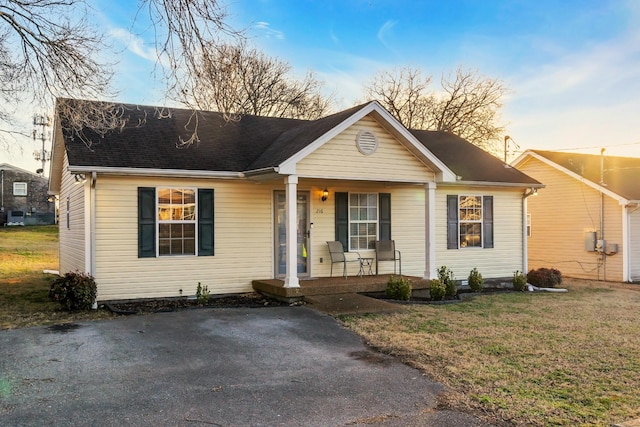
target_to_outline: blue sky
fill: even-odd
[[[569,150],[597,154],[603,146],[609,155],[640,156],[640,24],[640,2],[599,0],[421,1],[387,0],[227,0],[229,20],[237,28],[247,28],[252,43],[268,54],[289,62],[300,76],[312,69],[338,97],[338,108],[346,108],[362,100],[361,87],[376,72],[406,65],[421,67],[425,73],[433,75],[433,88],[437,89],[441,74],[453,72],[459,66],[475,70],[484,75],[503,80],[511,92],[506,99],[502,115],[509,135],[523,149]],[[149,43],[151,34],[143,33],[144,23],[133,29],[136,35],[131,35],[131,17],[136,8],[132,0],[96,3],[96,22],[111,34],[113,47],[121,52],[117,85],[120,101],[145,104],[162,103],[161,86],[150,77],[155,64],[154,53]]]

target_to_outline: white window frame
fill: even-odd
[[[484,248],[483,230],[484,208],[484,199],[482,195],[472,194],[463,194],[458,196],[458,245],[459,249],[474,248]],[[472,197],[480,200],[480,217],[473,219],[463,219],[462,210],[462,199],[471,198]],[[475,245],[469,246],[466,239],[463,241],[461,230],[463,225],[478,225],[480,230],[479,235],[479,245]]]
[[[529,213],[527,213],[526,223],[527,237],[531,237],[532,235],[532,229],[531,214]]]
[[[28,194],[28,187],[27,182],[14,182],[13,185],[13,195],[16,196],[27,196]]]
[[[198,225],[197,221],[198,209],[198,192],[197,188],[189,187],[181,187],[160,186],[156,188],[156,252],[157,257],[198,256]],[[172,254],[173,253],[161,253],[161,241],[167,238],[161,238],[160,231],[161,226],[167,224],[171,225],[184,224],[192,224],[194,229],[194,249],[193,253],[184,253],[184,244],[185,238],[183,233],[181,238],[182,242],[182,253]],[[182,192],[182,203],[173,203],[173,200],[170,200],[168,209],[170,213],[175,205],[185,206],[184,199],[184,191],[192,191],[194,196],[194,203],[192,219],[160,219],[160,212],[161,207],[160,198],[160,192],[163,190],[169,190],[171,196],[175,190]],[[171,251],[171,241],[176,239],[169,238],[169,250]],[[184,208],[183,215],[184,217]]]
[[[359,244],[356,248],[352,243],[353,238],[359,238],[361,235],[359,234],[354,237],[352,233],[352,224],[367,224],[367,229],[369,224],[375,224],[375,233],[373,242],[378,239],[379,233],[379,193],[354,192],[349,194],[348,206],[349,212],[349,232],[348,234],[349,238],[348,242],[349,246],[349,251],[363,251],[376,250],[372,247],[361,248]],[[368,209],[375,208],[375,220],[369,219],[369,213],[367,213],[367,219],[359,219],[359,214],[357,219],[353,218],[352,209],[362,209],[364,208]],[[352,196],[356,196],[357,194],[359,199],[361,195],[365,195],[367,199],[367,204],[363,206],[359,204],[356,206],[352,206]],[[369,196],[375,196],[375,206],[368,205]],[[371,235],[367,232],[365,235],[368,239]]]

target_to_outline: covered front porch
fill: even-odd
[[[299,287],[286,287],[284,280],[275,279],[253,280],[252,285],[254,290],[268,296],[285,301],[294,301],[314,296],[377,292],[385,292],[391,274],[383,274],[381,275],[370,275],[347,277],[328,277],[305,279],[300,279],[299,283]],[[412,289],[424,289],[428,288],[428,281],[420,277],[410,276],[402,276],[411,281]]]

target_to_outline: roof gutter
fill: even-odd
[[[143,176],[151,176],[155,177],[162,176],[196,178],[240,179],[245,178],[245,174],[241,172],[213,171],[193,170],[157,169],[127,168],[113,167],[75,166],[68,166],[69,173],[74,173],[85,174],[95,172],[101,174],[120,175]]]
[[[465,181],[462,180],[454,182],[438,182],[438,186],[462,186],[485,187],[499,187],[522,188],[544,188],[546,185],[539,183],[536,184],[532,183],[517,183],[501,182],[479,181]]]

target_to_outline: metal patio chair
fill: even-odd
[[[347,262],[356,262],[360,263],[361,258],[359,252],[345,252],[342,243],[339,241],[327,241],[328,246],[331,260],[331,277],[333,277],[333,263],[343,263],[343,277],[347,278]],[[353,259],[348,259],[354,257]]]
[[[393,261],[394,265],[394,274],[396,274],[396,260],[399,268],[399,274],[402,275],[401,270],[401,255],[400,251],[395,249],[395,244],[394,240],[379,240],[375,241],[376,261],[376,275],[378,275],[378,265],[380,261]]]

